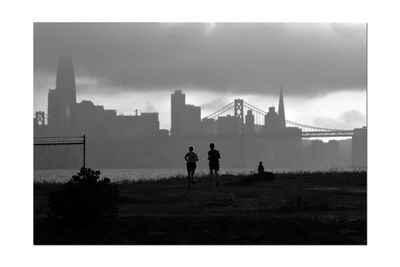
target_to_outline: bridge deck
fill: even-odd
[[[302,138],[323,137],[352,137],[353,135],[353,131],[351,130],[347,130],[345,131],[303,131],[302,134]]]

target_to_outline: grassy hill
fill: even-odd
[[[306,172],[277,174],[276,179],[271,181],[246,175],[221,176],[221,187],[209,187],[207,176],[198,177],[198,183],[189,188],[184,177],[175,177],[153,181],[119,182],[119,215],[116,222],[105,224],[99,224],[81,228],[72,227],[47,220],[48,206],[47,193],[61,188],[62,184],[42,183],[34,183],[34,220],[34,244],[41,244],[367,244],[366,225],[366,172]]]

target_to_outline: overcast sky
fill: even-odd
[[[365,125],[366,105],[366,37],[365,24],[275,23],[229,23],[225,24],[199,23],[95,23],[35,23],[34,28],[34,110],[47,110],[47,89],[55,87],[55,75],[58,57],[66,55],[72,57],[77,81],[77,100],[90,99],[96,104],[115,109],[122,113],[133,113],[134,109],[160,112],[160,120],[162,128],[169,128],[170,93],[181,88],[187,95],[188,102],[202,106],[202,117],[239,97],[264,110],[277,103],[280,84],[284,88],[287,119],[327,127],[353,128]]]

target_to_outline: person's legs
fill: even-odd
[[[194,167],[192,170],[191,174],[191,178],[193,185],[195,183],[194,179],[195,171],[196,168]]]
[[[210,188],[212,185],[212,180],[213,170],[214,169],[210,168],[209,183]]]
[[[219,173],[219,163],[216,163],[215,166],[214,170],[216,179],[216,186],[219,186],[220,185],[219,176],[218,171]]]
[[[193,168],[191,168],[189,172],[189,182],[192,183],[193,179]]]
[[[189,164],[187,164],[187,169],[188,177],[187,178],[189,188],[191,185],[191,169]]]

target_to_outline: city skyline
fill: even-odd
[[[115,90],[115,85],[103,83],[101,77],[106,78],[114,75],[112,71],[107,75],[107,68],[100,71],[98,66],[92,66],[88,56],[81,58],[79,52],[72,56],[76,75],[77,101],[89,100],[108,109],[115,109],[122,114],[134,114],[136,109],[143,112],[158,112],[162,129],[170,129],[170,113],[169,94],[175,90],[183,90],[187,96],[187,102],[200,106],[202,118],[237,98],[241,98],[265,110],[272,106],[278,107],[279,86],[282,86],[285,94],[286,118],[308,124],[325,127],[350,129],[366,125],[366,99],[365,82],[361,74],[358,84],[351,81],[343,72],[334,74],[334,76],[344,75],[342,80],[348,80],[347,85],[333,84],[330,89],[322,90],[315,88],[306,90],[307,83],[298,83],[298,86],[291,86],[292,81],[290,77],[305,76],[292,74],[289,69],[286,79],[269,79],[263,80],[254,73],[254,83],[249,81],[248,71],[243,73],[242,78],[249,86],[245,87],[243,82],[242,86],[228,88],[218,87],[199,90],[200,85],[184,85],[177,75],[165,74],[174,76],[177,82],[175,87],[166,84],[166,88],[151,89],[147,84],[162,78],[162,72],[150,78],[142,78],[143,89],[136,89],[133,80],[131,87],[124,85],[125,90]],[[55,87],[55,68],[60,52],[55,50],[54,31],[69,33],[73,42],[65,42],[72,46],[78,39],[73,37],[77,34],[74,25],[59,25],[36,23],[35,28],[34,111],[47,110],[47,90]],[[277,24],[273,26],[267,24],[246,24],[248,42],[236,41],[231,45],[225,43],[226,47],[238,50],[238,45],[258,41],[259,45],[266,44],[264,39],[250,35],[261,31],[277,37],[281,31],[291,40],[297,40],[289,28],[295,28],[307,37],[310,29],[317,29],[316,36],[325,37],[330,40],[337,35],[341,38],[334,43],[337,47],[336,55],[343,55],[355,48],[364,50],[362,30],[366,24],[349,25],[335,24]],[[188,29],[196,29],[195,34],[204,42],[208,37],[219,50],[224,36],[229,39],[235,32],[244,32],[242,24],[216,24],[211,30],[203,32],[199,29],[207,28],[208,24],[187,24],[181,25],[139,24],[129,29],[144,38],[142,42],[155,35],[154,31],[158,28],[159,40],[164,45],[169,34],[175,34],[180,41],[184,40]],[[134,69],[125,61],[120,61],[118,67],[112,58],[117,55],[110,47],[107,54],[97,54],[99,62],[107,58],[112,66],[135,76],[134,71],[144,73],[140,64],[149,67],[156,57],[148,54]],[[354,58],[349,57],[349,61],[357,73],[365,69],[362,59],[355,67]],[[123,33],[128,27],[125,23],[104,27],[105,34],[110,31],[109,27],[115,29],[119,27]],[[77,31],[81,33],[86,29],[99,29],[98,24],[90,24]],[[187,63],[187,59],[177,52],[175,66],[181,65],[178,59]],[[200,78],[183,72],[181,77],[195,81]],[[208,58],[198,64],[204,67],[214,62]],[[134,46],[129,50],[134,54],[144,48]],[[315,81],[328,83],[329,79],[317,78],[317,72]],[[293,51],[294,60],[286,60],[288,64],[299,60]],[[159,51],[161,61],[166,60],[163,51]],[[43,56],[43,44],[46,40],[46,56]],[[274,65],[278,66],[282,60],[275,58]],[[212,72],[202,73],[207,78],[211,77]],[[209,48],[206,44],[204,48],[198,48],[200,52]],[[327,58],[325,63],[338,62]],[[264,91],[260,89],[262,82],[266,85]],[[200,70],[191,64],[188,68]],[[106,37],[100,34],[99,41]],[[265,54],[272,52],[266,48]],[[313,70],[313,66],[308,66],[308,70]],[[66,49],[63,44],[59,50]],[[253,55],[251,59],[257,65]],[[265,65],[265,59],[259,59]],[[224,76],[224,69],[219,76]],[[275,73],[274,68],[268,71]],[[246,61],[238,61],[244,65]],[[332,28],[335,34],[331,36]],[[193,56],[187,56],[191,61]],[[313,76],[308,72],[307,77]],[[329,49],[334,50],[330,44]],[[164,50],[169,50],[168,45]]]
[[[109,110],[120,116],[128,116],[152,113],[157,113],[157,119],[160,113],[156,108],[152,106],[150,110],[147,108],[143,110],[135,108],[129,108],[129,112],[121,112],[116,108],[108,108],[106,106],[99,104],[91,99],[86,98],[82,99],[77,98],[77,87],[75,84],[76,82],[71,83],[72,79],[74,81],[76,80],[76,76],[74,72],[74,67],[72,61],[70,57],[61,57],[58,61],[57,69],[61,69],[61,72],[58,71],[55,76],[56,76],[55,88],[60,87],[73,88],[73,96],[67,95],[63,97],[70,98],[72,97],[71,101],[74,103],[79,103],[83,104],[90,103],[94,104],[95,106],[99,106],[104,107],[105,110]],[[279,94],[279,105],[274,103],[278,103],[278,100],[274,99],[278,96],[272,96],[269,101],[269,103],[273,103],[266,107],[264,102],[263,105],[265,111],[268,111],[271,107],[276,109],[277,112],[279,107],[280,110],[281,105],[280,101],[284,99],[283,96],[283,89],[280,85]],[[355,125],[350,128],[326,125],[325,125],[323,120],[320,120],[320,125],[313,125],[317,127],[322,125],[322,127],[341,129],[349,129],[360,128],[366,125]],[[217,110],[208,111],[207,115],[201,112],[205,106],[199,105],[200,106],[194,105],[199,107],[199,114],[201,119],[206,118],[206,116],[212,113]],[[170,120],[172,111],[170,105],[169,106],[164,115],[164,119]],[[171,124],[164,124],[159,120],[160,129],[171,130]],[[216,99],[217,101],[212,100],[213,104],[219,104],[219,107],[215,106],[214,108],[217,109],[221,108],[221,106],[227,103],[219,101],[221,99]],[[67,85],[63,85],[59,81],[59,77],[64,78],[62,77],[67,77]],[[322,137],[321,140],[339,139],[343,139],[346,137]],[[193,102],[190,102],[190,93],[188,96],[185,91],[184,94],[185,98],[189,100],[186,104],[193,106]],[[55,89],[49,89],[49,93],[47,97],[47,103],[50,103],[50,98]],[[168,98],[167,102],[170,102],[169,98],[174,91],[168,93]],[[64,75],[59,74],[66,70],[67,70],[67,75],[63,74]],[[250,98],[257,103],[256,99],[250,95]],[[285,110],[283,110],[283,119],[285,119]],[[45,113],[48,113],[49,108],[47,106]],[[181,90],[175,90],[175,94],[177,91],[181,92]],[[345,121],[347,117],[342,116]],[[34,110],[40,112],[44,110],[42,110]],[[259,123],[260,127],[264,123]],[[348,114],[351,118],[352,114]],[[283,108],[283,102],[282,105]],[[207,111],[207,105],[206,108]]]
[[[272,167],[289,168],[294,169],[307,167],[366,167],[366,127],[349,130],[320,128],[286,120],[283,88],[279,89],[279,104],[277,109],[273,106],[268,107],[268,113],[241,99],[237,99],[206,117],[201,118],[201,107],[186,102],[186,94],[176,89],[171,95],[171,130],[161,129],[158,112],[143,112],[133,115],[118,115],[116,110],[108,109],[89,100],[76,101],[76,86],[74,68],[70,57],[62,57],[58,60],[56,79],[56,88],[48,90],[48,105],[47,116],[42,112],[36,112],[34,120],[34,136],[39,138],[61,136],[86,136],[90,142],[88,146],[90,153],[88,158],[92,164],[99,166],[123,166],[140,167],[149,166],[156,167],[161,165],[166,167],[177,166],[180,159],[177,155],[183,153],[185,147],[190,144],[202,147],[208,142],[220,142],[224,150],[229,151],[230,156],[226,158],[226,164],[231,167],[253,166],[260,158]],[[330,140],[326,145],[320,140],[309,141],[304,139],[313,138],[346,138],[342,141]],[[166,156],[174,151],[182,152],[171,156]],[[109,156],[102,157],[105,153],[104,148]],[[150,158],[157,158],[156,163]]]
[[[345,109],[352,104],[346,101],[339,103],[332,102],[335,99],[346,99],[347,92],[339,92],[316,99],[310,99],[302,101],[299,105],[297,99],[285,96],[285,102],[289,103],[285,111],[289,114],[288,118],[294,120],[307,124],[324,127],[342,129],[350,129],[360,127],[366,124],[366,117],[364,113],[360,112],[366,105],[366,93],[351,93],[355,99],[361,99],[355,108]],[[107,109],[115,109],[119,115],[134,115],[137,108],[141,112],[158,112],[160,116],[160,127],[164,129],[170,129],[170,94],[174,91],[158,93],[150,93],[146,96],[142,94],[132,94],[131,98],[122,97],[123,99],[108,100],[107,103],[103,97],[97,97],[81,96],[79,93],[79,86],[78,84],[77,101],[89,100],[98,105],[102,105]],[[225,99],[217,98],[209,104],[202,104],[198,105],[202,108],[202,118],[217,110],[216,104],[223,106],[237,98],[249,99],[252,103],[267,110],[269,106],[273,106],[278,107],[279,88],[276,88],[276,94],[271,96],[243,95],[231,95]],[[198,99],[211,98],[213,94],[202,94],[198,92],[193,92],[189,90],[185,90],[187,97],[189,103],[193,103]],[[40,111],[47,110],[47,93],[41,105],[36,106],[35,111]],[[342,107],[343,112],[332,113],[333,108],[338,106]],[[160,96],[155,102],[152,106],[149,102],[156,94]],[[325,117],[320,116],[313,118],[312,116],[318,115],[326,113]],[[137,104],[131,105],[132,100],[137,101]],[[328,107],[329,112],[322,108]],[[300,109],[300,113],[295,111]],[[158,106],[157,110],[154,106]],[[317,107],[316,103],[320,104]]]

